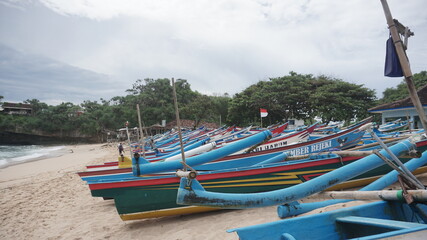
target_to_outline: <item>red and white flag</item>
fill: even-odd
[[[261,118],[264,117],[266,117],[268,114],[267,110],[262,108],[260,108],[260,114]]]

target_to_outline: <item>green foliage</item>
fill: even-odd
[[[20,116],[16,116],[10,115],[0,114],[0,131],[14,131],[15,129],[15,118],[19,117]]]
[[[196,128],[202,120],[212,119],[214,114],[214,109],[210,106],[212,106],[212,102],[210,97],[201,94],[197,94],[195,98],[190,102],[186,104],[182,107],[182,111],[180,110],[181,115],[183,119],[190,119],[195,121],[195,126],[192,127]]]
[[[233,123],[239,125],[248,125],[252,122],[256,122],[256,112],[259,111],[259,107],[264,106],[260,103],[255,102],[256,98],[260,99],[259,98],[260,94],[262,90],[263,81],[261,81],[256,84],[252,85],[247,88],[241,93],[236,94],[230,102],[229,105],[229,109],[227,118],[229,123]],[[256,96],[253,99],[252,96]]]
[[[384,92],[383,93],[383,97],[379,102],[379,104],[392,102],[398,100],[403,99],[409,96],[407,85],[405,80],[401,80],[403,81],[395,87],[397,88],[386,88]],[[422,71],[419,73],[417,73],[413,75],[413,82],[416,88],[417,89],[418,89],[426,85],[427,85],[427,71]]]
[[[132,125],[137,126],[136,104],[140,105],[141,116],[145,125],[148,126],[161,123],[162,119],[168,122],[175,120],[175,109],[173,101],[173,88],[169,79],[145,79],[143,80],[137,80],[131,89],[127,90],[131,95],[126,96],[121,103],[126,110],[122,111],[127,117]],[[178,105],[180,112],[180,117],[183,119],[195,120],[196,124],[204,120],[211,119],[215,114],[215,110],[220,108],[212,108],[213,104],[210,97],[191,90],[190,84],[185,79],[178,79],[175,82]]]
[[[39,115],[42,111],[44,111],[48,109],[48,105],[45,103],[43,103],[36,99],[28,99],[23,103],[31,104],[32,106],[32,115],[35,116]]]
[[[203,121],[242,126],[259,125],[260,121],[259,108],[266,108],[270,114],[262,121],[267,125],[280,122],[284,122],[290,119],[302,119],[311,123],[315,117],[321,117],[324,122],[360,119],[368,116],[367,110],[375,104],[375,92],[360,85],[350,83],[326,76],[314,76],[310,74],[298,74],[290,71],[289,75],[257,82],[231,97],[227,94],[212,96],[208,96],[192,90],[187,80],[179,79],[175,81],[179,109],[181,119],[188,119],[196,121],[196,126]],[[138,121],[136,105],[139,104],[143,126],[148,126],[161,123],[162,119],[168,122],[175,120],[175,111],[171,83],[169,79],[147,79],[142,80],[138,79],[127,91],[128,95],[114,97],[109,100],[91,101],[86,101],[79,105],[75,105],[71,103],[62,103],[56,106],[50,106],[35,99],[29,99],[24,102],[33,106],[32,116],[21,116],[0,114],[0,130],[54,133],[66,136],[82,135],[99,137],[108,131],[123,128],[127,120],[130,126],[138,126]],[[406,82],[402,82],[395,88],[387,88],[384,92],[384,98],[379,102],[388,102],[403,98],[407,96]],[[423,71],[413,76],[413,80],[417,88],[427,84],[427,72]],[[0,102],[4,98],[0,95]]]
[[[265,93],[267,96],[271,96],[267,107],[270,107],[269,114],[275,123],[284,120],[286,121],[291,118],[302,119],[310,118],[311,110],[310,102],[307,100],[311,93],[311,83],[313,80],[313,75],[301,75],[294,72],[290,72],[290,75],[279,78],[275,78],[271,79],[271,84],[266,85],[266,89]]]
[[[152,79],[144,79],[144,81],[138,79],[131,89],[127,92],[131,92],[133,98],[129,97],[124,105],[130,110],[136,114],[136,104],[140,104],[141,115],[147,125],[152,125],[158,123],[162,120],[170,120],[174,118],[172,88],[171,83],[169,79],[160,79],[156,80]],[[136,118],[128,110],[123,113],[126,114],[132,124],[134,125],[138,122],[134,122]],[[179,100],[181,96],[178,92],[178,82],[177,85],[177,97]]]
[[[349,121],[354,118],[362,119],[368,115],[367,110],[373,103],[375,99],[375,91],[365,88],[361,85],[351,84],[338,79],[334,79],[324,76],[314,77],[311,75],[302,75],[292,72],[287,76],[277,78],[273,78],[268,81],[261,81],[256,84],[252,85],[239,94],[236,94],[230,103],[228,120],[238,124],[245,125],[252,123],[260,122],[259,108],[266,108],[269,113],[267,117],[269,124],[285,121],[291,118],[297,119],[301,119],[309,121],[315,117],[321,117],[324,122],[344,120]]]
[[[210,109],[211,107],[212,111],[210,117],[205,120],[208,122],[217,122],[217,121],[221,122],[221,124],[228,121],[227,117],[229,105],[231,100],[230,96],[227,93],[221,96],[209,96],[211,104]]]
[[[348,123],[353,119],[362,119],[367,117],[368,115],[367,109],[373,106],[375,98],[375,91],[365,88],[361,85],[352,84],[338,79],[333,79],[323,76],[318,77],[319,84],[314,83],[318,86],[314,89],[313,94],[309,97],[311,104],[311,109],[313,109],[313,115],[321,117],[323,122],[336,121],[340,121],[344,120]]]

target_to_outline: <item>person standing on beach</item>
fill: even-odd
[[[120,156],[123,156],[124,154],[124,149],[122,143],[119,143],[118,148]]]

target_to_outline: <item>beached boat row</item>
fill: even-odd
[[[123,220],[131,220],[193,213],[198,212],[217,210],[228,206],[216,204],[226,200],[217,198],[235,194],[240,195],[230,200],[236,203],[242,200],[240,194],[259,194],[295,188],[299,189],[305,183],[319,181],[329,188],[339,183],[339,188],[362,186],[393,169],[382,162],[372,149],[378,148],[366,135],[365,126],[369,124],[370,119],[365,119],[357,124],[335,133],[310,139],[310,135],[318,125],[310,126],[298,131],[286,132],[284,125],[268,130],[250,132],[249,128],[238,136],[221,145],[204,152],[199,152],[185,159],[185,164],[181,158],[173,160],[163,159],[159,156],[143,158],[139,152],[122,163],[119,156],[119,162],[96,166],[90,166],[87,170],[78,174],[87,182],[92,196],[113,199],[118,213]],[[329,180],[330,184],[326,185],[321,177],[361,161],[369,155],[369,169],[357,171],[353,170],[345,174],[347,178],[340,181]],[[407,162],[416,151],[424,151],[427,146],[427,140],[419,140],[413,143],[398,143],[401,150],[394,150],[403,162]],[[199,128],[199,133],[187,133],[194,137],[204,135],[212,139],[207,133],[212,132],[220,133],[220,129],[202,132]],[[214,200],[202,201],[207,193],[215,195]],[[272,201],[278,205],[288,203],[281,199]],[[363,141],[369,142],[369,148],[363,149]],[[162,142],[174,143],[162,136]],[[285,139],[289,139],[287,144],[277,144]],[[357,145],[357,150],[341,151],[347,149],[351,149]],[[246,204],[239,203],[240,207],[250,207]],[[293,136],[300,136],[291,142]],[[250,196],[245,203],[253,200]],[[373,158],[377,164],[371,164]],[[207,139],[203,145],[209,144]],[[396,143],[390,140],[390,145]],[[386,158],[388,153],[382,153]],[[262,202],[267,202],[262,197]],[[225,139],[217,137],[215,139]]]

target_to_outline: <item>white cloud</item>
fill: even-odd
[[[63,102],[72,102],[77,104],[87,100],[95,101],[104,98],[116,96],[122,94],[117,88],[111,87],[116,83],[110,77],[83,69],[78,68],[40,56],[34,55],[30,55],[16,51],[0,44],[0,87],[0,95],[4,96],[6,101],[16,101],[18,102],[34,98],[49,104],[55,104]]]
[[[235,93],[260,80],[286,75],[291,71],[306,74],[323,74],[330,75],[377,90],[378,96],[385,88],[397,85],[401,79],[387,79],[382,76],[385,46],[388,31],[380,1],[350,0],[346,1],[306,0],[223,0],[216,1],[191,0],[42,0],[31,3],[10,1],[9,5],[15,4],[26,11],[26,15],[12,14],[0,8],[4,16],[0,20],[0,42],[23,51],[43,55],[74,66],[106,74],[120,82],[122,89],[130,88],[137,78],[186,78],[194,90],[206,93]],[[427,17],[425,0],[406,1],[388,0],[389,4],[395,18],[411,27],[415,34],[410,40],[408,53],[414,73],[426,69],[425,60],[427,56]],[[17,26],[14,30],[5,26]]]

